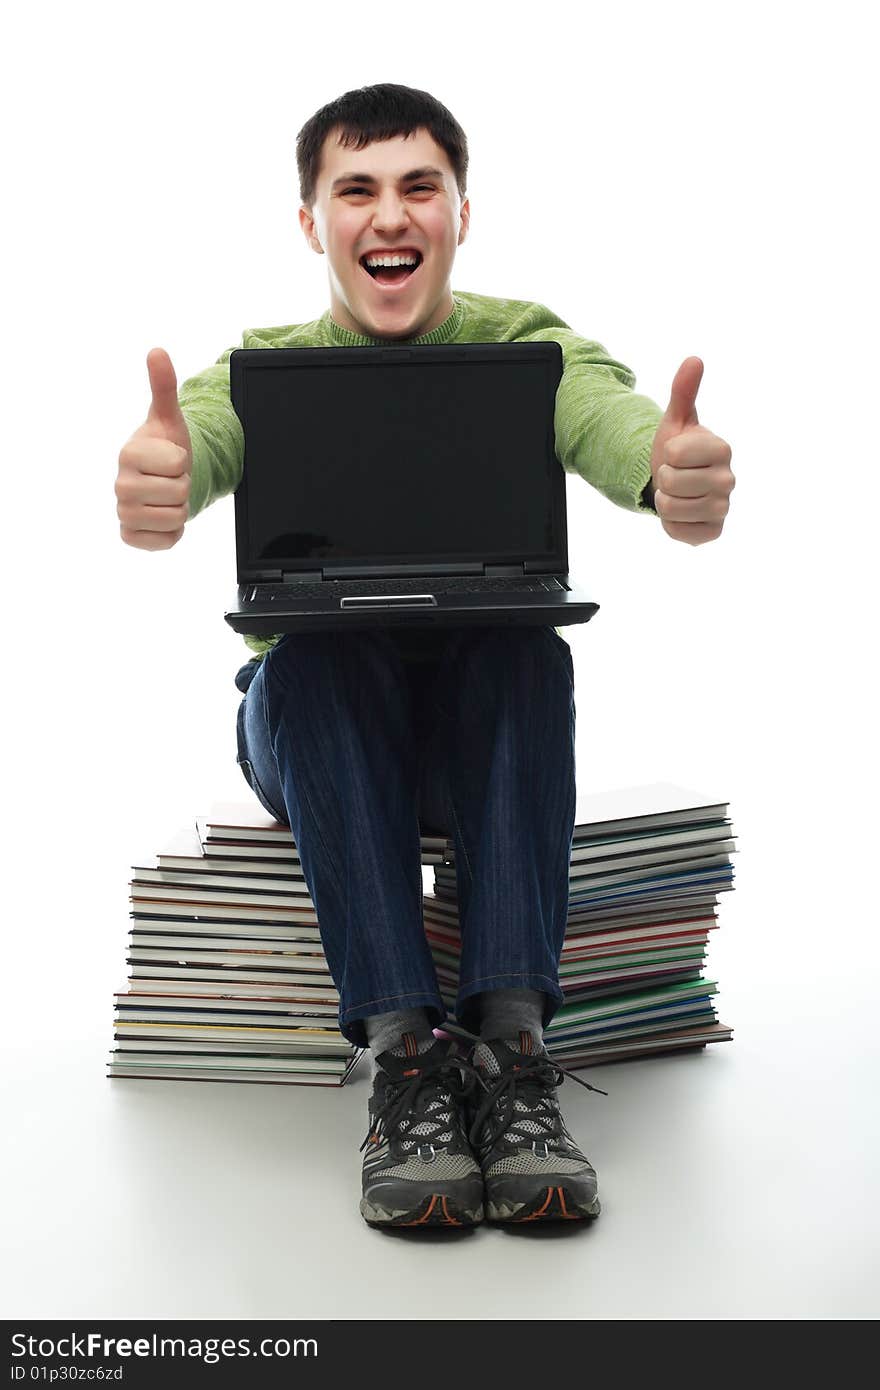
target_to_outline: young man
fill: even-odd
[[[595,1172],[564,1127],[556,1092],[563,1075],[543,1051],[543,1030],[562,1001],[557,968],[565,930],[575,800],[573,667],[568,646],[551,627],[363,631],[245,639],[255,657],[239,672],[238,761],[262,806],[293,829],[340,1001],[340,1028],[350,1040],[371,1047],[375,1065],[360,1211],[371,1225],[414,1225],[589,1218],[599,1213]],[[469,228],[466,136],[446,108],[425,92],[387,83],[347,93],[315,114],[299,133],[300,222],[310,249],[327,258],[331,306],[315,323],[245,331],[243,347],[556,340],[563,346],[564,371],[555,402],[558,459],[624,508],[656,515],[670,536],[695,545],[719,536],[734,483],[729,445],[698,424],[694,405],[703,363],[689,357],[677,371],[667,411],[633,392],[634,374],[541,305],[450,290],[452,264]],[[147,355],[152,400],[147,419],[121,450],[116,488],[123,541],[147,549],[166,549],[181,539],[186,521],[239,484],[243,454],[242,429],[229,399],[229,350],[179,390],[168,354],[156,348]],[[466,1054],[432,1032],[446,1018],[421,920],[420,824],[454,836],[463,942],[456,1017],[474,1045]]]

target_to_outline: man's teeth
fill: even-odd
[[[393,267],[401,265],[406,265],[415,266],[418,262],[418,257],[407,255],[402,256],[382,256],[380,257],[372,256],[365,259],[366,266],[374,268],[379,267]]]

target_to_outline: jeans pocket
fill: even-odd
[[[282,815],[269,801],[263,792],[255,773],[251,762],[245,758],[238,758],[238,764],[248,785],[254,793],[264,810],[275,820],[284,825],[288,824],[286,815]]]
[[[237,714],[236,729],[237,753],[237,762],[247,783],[266,812],[281,824],[288,824],[287,817],[271,804],[261,787],[248,754],[244,729],[244,720],[246,699],[241,700]]]
[[[557,654],[562,663],[563,667],[573,689],[574,685],[574,677],[573,658],[569,644],[551,627],[546,627],[546,631]]]
[[[235,677],[235,684],[238,690],[244,694],[246,694],[261,663],[261,658],[255,657],[239,669]]]

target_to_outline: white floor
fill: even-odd
[[[582,1073],[611,1092],[606,1099],[565,1083],[566,1114],[599,1172],[604,1213],[590,1228],[480,1229],[471,1234],[374,1233],[359,1218],[359,1143],[365,1132],[368,1066],[343,1090],[105,1080],[106,1026],[64,1043],[23,1044],[7,1074],[7,1259],[3,1311],[6,1318],[381,1317],[392,1305],[398,1317],[501,1319],[522,1314],[551,1319],[867,1318],[878,1315],[876,1070],[867,1055],[868,1023],[842,1037],[845,1009],[817,1031],[816,998],[805,992],[795,964],[782,998],[748,967],[747,954],[760,953],[747,894],[727,895],[714,962],[723,981],[720,1017],[736,1026],[736,1040],[689,1056],[629,1063]],[[844,1001],[856,1021],[861,987],[850,979]],[[841,998],[836,980],[825,976],[827,998]]]
[[[38,739],[13,741],[9,753],[54,759],[56,783],[79,790],[61,800],[56,824],[23,773],[9,782],[35,797],[10,803],[21,823],[20,850],[9,857],[4,954],[2,1112],[7,1121],[0,1176],[5,1210],[0,1306],[5,1317],[53,1318],[320,1317],[399,1317],[621,1319],[870,1318],[880,1313],[880,1128],[876,1028],[880,941],[868,870],[876,858],[874,787],[855,723],[829,722],[828,747],[808,743],[819,717],[810,705],[782,743],[760,745],[724,783],[738,838],[736,891],[723,895],[707,973],[719,983],[718,1012],[735,1039],[697,1054],[593,1068],[585,1076],[611,1093],[603,1098],[566,1081],[562,1093],[567,1119],[598,1170],[604,1212],[591,1228],[392,1235],[371,1231],[359,1218],[360,1144],[366,1130],[367,1067],[343,1090],[106,1080],[105,1063],[112,1039],[112,993],[124,984],[128,870],[214,797],[247,793],[228,749],[228,779],[216,778],[217,748],[228,746],[231,722],[205,731],[202,758],[179,755],[173,776],[164,772],[175,733],[140,716],[141,737],[125,744],[127,722],[118,725],[117,743],[136,752],[91,768],[97,728],[57,748]],[[598,787],[663,779],[663,748],[652,756],[629,749],[631,776],[611,777],[617,748],[591,776]],[[76,687],[77,711],[96,724],[123,697],[129,677],[118,676],[122,695],[93,705],[87,684]],[[682,770],[683,785],[705,786]]]

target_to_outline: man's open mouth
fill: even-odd
[[[404,258],[408,261],[414,260],[414,264],[380,265],[367,265],[365,256],[361,258],[360,265],[376,284],[385,288],[399,287],[408,282],[421,265],[423,260],[422,254],[417,252]],[[396,256],[388,256],[385,260],[399,260]]]

